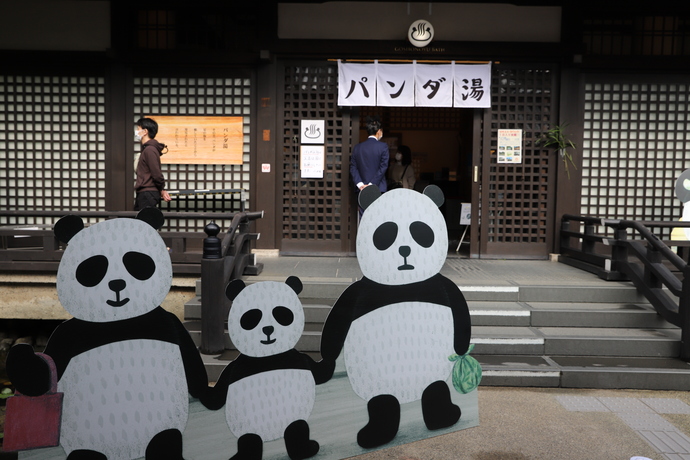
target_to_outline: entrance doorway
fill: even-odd
[[[402,108],[380,107],[361,107],[359,113],[360,127],[359,142],[365,140],[367,136],[365,125],[367,117],[376,115],[381,118],[384,135],[383,141],[388,142],[392,157],[401,145],[408,147],[412,154],[412,165],[415,175],[415,189],[421,191],[428,185],[433,184],[439,186],[444,193],[445,202],[441,209],[447,223],[450,256],[458,255],[469,257],[470,233],[460,221],[462,203],[472,203],[472,158],[474,109],[433,108],[409,107]],[[462,238],[463,244],[459,244]]]

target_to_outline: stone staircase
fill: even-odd
[[[582,287],[578,286],[461,286],[470,308],[473,325],[474,357],[481,363],[483,371],[482,385],[579,388],[619,388],[669,390],[687,390],[690,386],[690,365],[678,358],[681,330],[662,319],[632,285],[618,283],[613,286]],[[303,279],[304,288],[300,296],[304,305],[306,321],[305,331],[296,348],[318,356],[321,328],[332,305],[349,283],[317,282]],[[226,352],[218,356],[204,356],[210,380],[215,381],[225,365],[238,354],[227,337]],[[186,324],[196,343],[200,344],[200,296],[185,305]]]

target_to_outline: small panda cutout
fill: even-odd
[[[333,368],[314,361],[311,357],[294,349],[303,332],[305,319],[301,302],[297,295],[303,289],[299,278],[292,276],[283,283],[269,281],[256,283],[246,287],[242,280],[234,280],[227,285],[226,294],[232,302],[228,318],[228,330],[230,338],[241,354],[226,366],[213,389],[201,401],[209,409],[216,410],[225,405],[226,419],[231,432],[238,437],[238,452],[232,459],[262,459],[264,442],[284,437],[288,457],[294,460],[311,457],[319,451],[319,443],[309,439],[309,427],[306,421],[310,415],[315,401],[315,385],[327,381],[333,373]]]
[[[59,240],[69,243],[60,262],[57,275],[57,290],[60,303],[74,317],[58,326],[47,343],[45,351],[55,362],[58,378],[58,390],[64,394],[60,441],[69,459],[83,458],[132,459],[182,459],[182,432],[187,424],[189,395],[200,396],[208,386],[205,368],[193,341],[177,317],[159,307],[169,291],[172,280],[172,265],[165,244],[156,230],[163,222],[163,215],[156,207],[140,211],[136,219],[121,218],[104,221],[85,228],[80,217],[66,216],[56,223],[54,231]],[[37,356],[29,345],[17,345],[11,349],[7,359],[7,369],[10,379],[22,393],[33,396],[44,394],[49,386],[47,364]]]
[[[397,435],[400,419],[400,404],[421,400],[423,418],[428,430],[440,429],[454,425],[460,419],[461,409],[452,403],[447,382],[454,365],[449,358],[454,352],[461,356],[467,352],[471,334],[471,325],[468,307],[463,295],[454,283],[439,273],[446,259],[448,244],[445,220],[438,208],[443,202],[443,194],[437,186],[426,187],[423,194],[407,189],[395,189],[382,195],[376,186],[368,186],[359,194],[360,206],[365,209],[358,230],[356,247],[358,261],[364,277],[347,288],[336,302],[325,323],[322,336],[321,351],[324,361],[335,361],[343,349],[347,374],[354,392],[368,403],[369,423],[358,432],[357,441],[362,448],[373,448],[388,443]]]

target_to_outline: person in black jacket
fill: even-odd
[[[168,147],[154,139],[158,131],[158,125],[152,118],[140,118],[135,124],[135,139],[141,142],[142,148],[136,167],[136,177],[135,188],[136,194],[134,210],[138,211],[147,207],[157,207],[161,200],[170,201],[171,197],[165,189],[165,179],[161,169],[160,157]]]

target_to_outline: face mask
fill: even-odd
[[[134,137],[135,141],[139,142],[140,140],[141,142],[142,136],[140,135],[140,131],[135,128]]]
[[[395,160],[397,161],[401,161],[402,157],[402,154],[398,153],[395,156]]]

